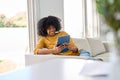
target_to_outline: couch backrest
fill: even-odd
[[[90,52],[91,54],[91,56],[95,56],[102,53],[106,52],[106,49],[103,43],[101,43],[103,42],[98,39],[94,38],[86,38],[82,39],[78,38],[73,38],[73,40],[76,45],[80,50],[81,48],[86,50]]]
[[[88,42],[87,39],[83,39],[82,37],[82,39],[76,38],[72,38],[74,42],[78,48],[79,49],[83,49],[88,51],[91,52],[91,50]]]

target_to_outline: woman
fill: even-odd
[[[57,42],[58,37],[63,36],[67,36],[68,34],[64,31],[60,31],[61,29],[60,19],[54,16],[47,16],[49,17],[45,17],[39,20],[37,26],[37,28],[38,32],[37,30],[39,37],[40,35],[40,39],[38,40],[38,44],[36,46],[34,50],[34,54],[47,54],[62,55],[66,55],[75,56],[79,56],[78,48],[76,46],[71,38],[70,37],[70,41],[68,44],[67,42],[63,43],[63,45],[56,46],[58,45],[56,44]],[[64,49],[66,48],[69,50],[65,52],[63,52],[62,53],[60,52]]]

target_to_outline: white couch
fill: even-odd
[[[86,50],[90,52],[92,57],[101,58],[105,61],[109,61],[109,56],[108,43],[107,42],[103,42],[98,39],[89,38],[83,39],[73,38],[73,40],[78,48],[81,49],[81,48]],[[64,56],[50,55],[38,55],[28,54],[26,55],[25,56],[25,64],[26,66],[37,63],[45,61],[50,59],[57,58],[75,58],[79,59],[83,58],[84,60],[84,57],[76,56]]]
[[[73,38],[73,40],[78,48],[81,49],[81,48],[86,50],[90,52],[91,53],[91,57],[94,57],[103,59],[103,61],[109,61],[109,42],[102,42],[101,40],[93,38],[87,38],[83,39]]]

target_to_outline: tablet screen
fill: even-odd
[[[67,36],[62,36],[58,37],[57,46],[61,45],[66,42],[69,42],[70,40],[70,36],[69,35]],[[61,51],[64,52],[68,51],[68,49],[66,48]]]

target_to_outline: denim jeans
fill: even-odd
[[[78,56],[83,56],[90,57],[90,52],[85,50],[80,50],[80,55]]]
[[[93,60],[97,60],[98,59],[90,56],[90,52],[86,50],[80,50],[80,55],[78,56],[84,56],[89,59]]]

